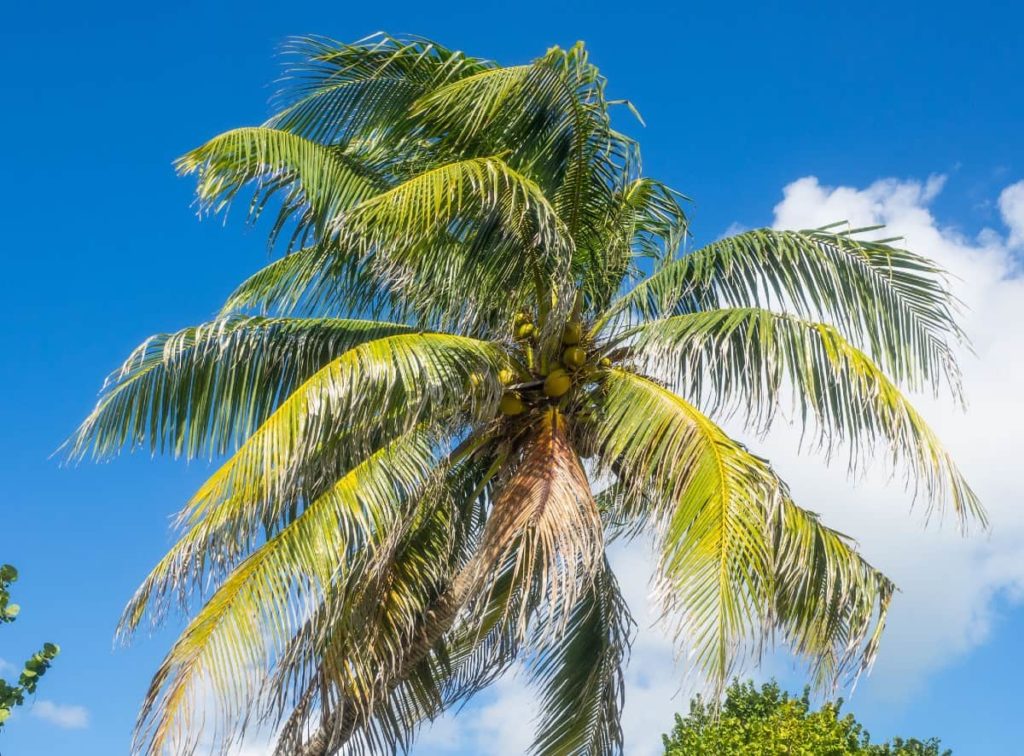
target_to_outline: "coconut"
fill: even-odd
[[[499,381],[504,385],[512,384],[516,378],[516,372],[509,368],[504,368],[499,371],[498,375]]]
[[[578,345],[582,339],[583,333],[582,325],[579,322],[573,321],[567,324],[563,332],[563,343],[567,345]]]
[[[524,323],[531,321],[531,317],[528,313],[521,311],[515,315],[514,320],[514,325],[518,326]]]
[[[599,366],[604,369],[609,369],[612,365],[612,361],[609,357],[604,357],[599,360]]]
[[[513,416],[521,414],[525,409],[525,405],[517,394],[510,392],[506,392],[502,397],[499,403],[499,408],[502,413],[507,416]]]
[[[562,396],[570,390],[572,383],[571,378],[564,369],[559,368],[551,371],[548,375],[544,382],[544,391],[547,396],[553,398],[557,398]]]
[[[535,326],[531,323],[525,322],[516,326],[515,331],[515,335],[516,339],[523,340],[530,338],[535,333]]]
[[[562,362],[570,369],[577,369],[581,367],[585,364],[587,356],[585,350],[577,346],[570,346],[564,350],[562,357]]]

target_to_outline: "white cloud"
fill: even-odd
[[[32,715],[58,727],[64,729],[83,729],[89,726],[89,713],[85,706],[58,704],[48,700],[37,700],[30,709]]]
[[[17,671],[15,666],[9,662],[2,658],[0,658],[0,675],[4,675],[13,673]]]
[[[1001,594],[1014,601],[1024,597],[1024,506],[1020,506],[1016,476],[1023,450],[1019,430],[1024,424],[1024,397],[1018,388],[1024,365],[1024,280],[1012,251],[1024,242],[1024,180],[1004,190],[998,202],[1007,231],[987,229],[972,239],[936,220],[928,205],[944,188],[945,178],[937,175],[923,181],[881,180],[863,189],[825,186],[811,176],[785,186],[782,201],[775,208],[776,227],[809,228],[844,219],[855,227],[886,223],[885,235],[903,235],[906,246],[936,259],[958,278],[953,285],[967,307],[963,321],[977,355],[961,354],[970,409],[964,415],[949,400],[916,397],[915,402],[954,454],[985,505],[991,520],[991,533],[961,537],[950,518],[925,528],[923,511],[909,512],[910,497],[880,469],[853,483],[847,479],[843,463],[828,468],[819,457],[799,454],[795,429],[778,428],[764,440],[747,439],[754,448],[770,457],[805,507],[821,512],[828,524],[858,539],[865,556],[900,584],[877,665],[860,694],[884,703],[904,701],[932,674],[986,640],[996,620],[995,598]],[[640,627],[629,668],[623,726],[629,755],[650,756],[661,753],[661,734],[671,728],[674,712],[685,712],[691,690],[682,686],[683,666],[674,664],[672,645],[652,624],[655,614],[647,601],[651,559],[640,544],[613,549],[612,561]],[[484,705],[467,707],[457,718],[445,717],[424,733],[417,752],[435,754],[471,752],[519,754],[531,737],[535,697],[520,680],[504,680]],[[773,658],[755,678],[782,671],[787,660]]]
[[[1015,247],[1024,246],[1024,181],[1020,181],[1004,189],[999,198],[999,206],[1002,217],[1005,223],[1010,230],[1009,245]]]
[[[491,690],[472,705],[458,713],[452,712],[426,727],[417,742],[418,752],[433,754],[486,753],[495,756],[519,756],[528,751],[533,735],[532,721],[536,713],[534,695],[515,674],[509,673],[494,684]]]

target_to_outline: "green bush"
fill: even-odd
[[[871,744],[869,734],[851,714],[841,715],[842,699],[824,704],[820,709],[812,711],[807,688],[799,699],[784,693],[774,681],[764,684],[759,691],[753,683],[736,681],[729,687],[722,708],[717,712],[699,696],[691,701],[689,716],[684,718],[677,714],[675,725],[670,735],[663,736],[666,756],[815,756],[951,756],[951,750],[941,750],[937,737],[925,741],[897,738],[883,744]]]

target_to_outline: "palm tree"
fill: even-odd
[[[961,392],[953,348],[962,336],[944,273],[927,259],[844,226],[796,232],[757,229],[689,251],[683,196],[641,173],[638,146],[612,127],[613,102],[581,43],[508,68],[421,40],[378,36],[352,44],[300,39],[276,114],[262,126],[228,131],[179,159],[179,171],[197,175],[201,208],[217,213],[245,192],[250,220],[272,213],[271,246],[286,253],[242,283],[213,322],[146,340],[108,381],[96,408],[69,442],[70,455],[106,457],[125,447],[226,459],[179,514],[180,538],[139,588],[121,620],[125,637],[176,607],[192,617],[155,676],[140,715],[135,748],[150,753],[233,743],[252,725],[276,728],[279,754],[386,753],[410,747],[419,725],[473,696],[518,660],[539,692],[535,754],[621,753],[622,674],[633,624],[605,555],[612,539],[650,538],[658,556],[653,585],[681,647],[714,688],[776,639],[805,660],[819,683],[849,680],[874,658],[894,585],[860,556],[852,542],[797,505],[769,464],[725,433],[712,418],[739,416],[756,435],[785,415],[825,454],[846,446],[854,469],[880,444],[930,508],[953,509],[962,524],[984,514],[950,457],[899,389]]]

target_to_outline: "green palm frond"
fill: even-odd
[[[550,194],[554,206],[575,243],[579,259],[573,271],[584,277],[601,272],[602,266],[593,264],[592,256],[602,256],[607,239],[609,209],[616,207],[615,194],[624,192],[637,164],[634,143],[611,129],[603,79],[589,60],[584,46],[577,45],[566,51],[556,47],[529,65],[487,69],[434,90],[415,103],[414,116],[431,133],[442,135],[443,141],[470,152],[510,149],[509,164],[536,176],[539,185]],[[613,292],[622,274],[610,284]]]
[[[319,37],[295,37],[287,44],[285,50],[293,59],[286,72],[277,101],[280,111],[268,122],[269,126],[296,133],[322,143],[351,142],[369,138],[381,139],[381,132],[401,132],[399,127],[405,122],[415,101],[436,88],[487,69],[491,64],[445,48],[435,42],[414,38],[397,38],[381,33],[350,44]]]
[[[464,143],[471,142],[483,131],[501,119],[500,128],[515,120],[536,118],[536,111],[544,108],[551,98],[551,89],[559,86],[551,75],[545,82],[540,71],[532,64],[508,67],[489,67],[427,92],[412,105],[411,114],[429,125],[433,132],[443,134],[454,141]],[[524,112],[524,106],[532,109],[534,113]],[[531,87],[531,82],[541,86]]]
[[[501,146],[511,147],[513,165],[533,168],[543,176],[539,183],[547,188],[552,181],[563,184],[571,196],[581,188],[576,182],[585,179],[589,171],[585,165],[602,147],[608,152],[600,159],[608,159],[615,150],[626,160],[631,149],[610,129],[607,102],[604,97],[604,80],[589,60],[585,46],[578,44],[567,50],[555,47],[529,65],[485,69],[436,89],[420,98],[413,106],[412,115],[430,133],[438,135],[456,150],[486,150]],[[555,201],[572,214],[578,205]],[[576,230],[575,222],[569,221],[570,230]]]
[[[295,223],[294,239],[312,234],[322,237],[329,222],[347,209],[387,189],[387,183],[370,165],[366,165],[357,155],[338,147],[327,146],[288,132],[264,127],[250,127],[226,132],[180,158],[175,165],[182,175],[198,173],[197,196],[202,208],[215,212],[225,209],[245,186],[253,185],[253,195],[249,205],[249,218],[256,221],[272,198],[280,198],[280,208],[270,235],[272,242],[291,220]]]
[[[687,232],[688,220],[680,203],[682,197],[660,182],[644,177],[635,179],[617,192],[605,211],[605,216],[576,236],[577,249],[574,269],[580,270],[583,278],[581,290],[589,306],[599,311],[603,310],[626,281],[632,281],[645,275],[639,264],[644,259],[658,264],[675,254]]]
[[[543,649],[531,667],[531,677],[542,686],[538,732],[529,752],[540,756],[561,756],[569,754],[595,756],[620,752],[622,748],[621,714],[624,698],[623,666],[628,655],[633,622],[607,560],[583,596],[574,608],[564,634],[549,648]]]
[[[172,333],[155,335],[143,342],[109,378],[97,406],[66,444],[69,456],[79,458],[91,452],[97,459],[109,456],[124,448],[142,447],[189,458],[203,454],[222,455],[249,436],[300,384],[340,355],[359,344],[389,335],[412,332],[412,327],[367,319],[227,317]]]
[[[355,314],[365,317],[386,317],[402,321],[405,310],[411,310],[389,294],[385,282],[365,263],[355,262],[349,256],[339,253],[330,242],[312,244],[291,252],[265,266],[245,280],[231,293],[221,310],[221,318],[242,313],[270,313],[281,316],[344,317]],[[423,319],[414,311],[407,314],[414,318]]]
[[[963,526],[972,517],[984,524],[985,515],[977,499],[945,448],[917,410],[875,363],[832,326],[756,308],[735,308],[681,315],[650,323],[638,329],[636,351],[648,370],[670,380],[688,395],[704,398],[712,410],[729,414],[740,411],[754,427],[768,428],[785,392],[790,392],[805,427],[812,423],[817,426],[817,442],[828,449],[845,442],[850,448],[852,466],[881,443],[886,444],[897,467],[906,462],[911,483],[921,488],[930,506],[951,506]]]
[[[688,231],[689,221],[681,203],[688,199],[661,182],[647,177],[639,177],[622,190],[622,211],[631,228],[630,240],[638,256],[660,263],[675,256]]]
[[[947,288],[944,271],[931,260],[898,247],[859,238],[858,232],[790,231],[759,229],[718,241],[670,263],[627,293],[616,305],[619,312],[631,310],[647,319],[719,308],[753,306],[792,311],[804,317],[825,318],[856,343],[865,347],[894,379],[915,388],[947,381],[956,394],[960,388],[960,379],[951,344],[964,338],[955,320],[957,302]]]
[[[378,275],[424,310],[440,307],[455,321],[463,310],[474,316],[478,306],[493,307],[500,301],[495,294],[521,287],[523,279],[536,286],[535,301],[559,286],[571,257],[571,242],[565,237],[560,220],[537,185],[495,156],[448,163],[426,171],[342,215],[331,229],[341,248],[358,250],[357,259],[371,258]],[[481,297],[467,300],[466,287]]]

